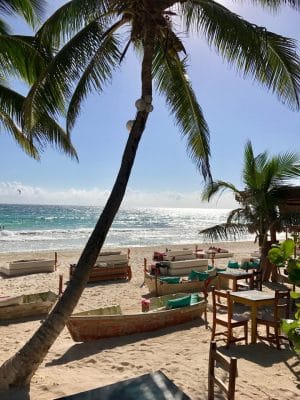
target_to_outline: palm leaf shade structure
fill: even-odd
[[[200,106],[187,76],[187,56],[184,45],[176,28],[182,22],[187,34],[195,31],[226,60],[245,76],[252,77],[294,109],[299,109],[299,86],[300,70],[295,41],[271,32],[246,21],[222,5],[212,1],[202,0],[84,0],[72,0],[63,5],[44,23],[37,33],[36,38],[42,48],[51,54],[54,48],[53,57],[34,83],[24,103],[24,129],[29,130],[46,114],[55,119],[67,115],[67,131],[71,130],[80,112],[83,101],[92,90],[103,91],[106,82],[112,78],[114,72],[126,58],[126,52],[132,47],[141,57],[141,91],[136,113],[124,151],[118,175],[107,202],[91,235],[80,257],[72,279],[60,300],[32,338],[12,357],[0,367],[0,389],[28,388],[32,376],[63,328],[79,299],[88,279],[89,274],[104,243],[107,234],[123,199],[140,140],[146,125],[149,113],[152,109],[152,97],[153,85],[163,96],[182,134],[186,139],[189,154],[207,181],[211,181],[209,135],[209,130]],[[299,0],[268,0],[255,2],[273,10],[284,4],[299,10]]]

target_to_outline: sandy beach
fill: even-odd
[[[105,385],[153,371],[160,370],[164,373],[192,399],[207,399],[207,382],[208,354],[211,331],[206,329],[202,320],[146,334],[139,334],[87,343],[74,343],[66,327],[52,347],[43,363],[32,380],[31,391],[31,398],[35,400],[48,400]],[[295,400],[300,398],[300,358],[287,347],[279,351],[263,343],[252,345],[237,344],[226,351],[223,342],[219,342],[220,349],[224,354],[238,357],[238,374],[236,392],[236,399],[284,399]],[[120,304],[123,311],[139,311],[141,306],[141,297],[148,292],[147,287],[143,286],[143,258],[151,261],[154,250],[163,250],[167,247],[182,249],[183,246],[131,247],[130,259],[133,275],[131,282],[95,283],[86,287],[75,311],[80,311],[112,304]],[[75,264],[81,251],[59,251],[57,272],[47,274],[37,274],[0,280],[0,296],[24,294],[50,290],[58,292],[58,274],[63,274],[65,283],[68,281],[70,262]],[[39,325],[41,320],[36,320],[17,323],[1,324],[0,359],[1,363],[15,353],[32,334]],[[236,260],[249,256],[252,251],[257,250],[257,245],[250,242],[233,242],[218,244],[232,252]],[[41,252],[37,253],[20,253],[0,254],[0,265],[13,260],[46,257],[53,257],[53,252]],[[228,260],[219,258],[216,265],[226,265]],[[208,312],[209,321],[211,321],[211,312]],[[198,247],[209,248],[207,244]]]

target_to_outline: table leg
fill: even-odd
[[[257,316],[257,309],[256,305],[252,305],[251,310],[251,344],[255,344],[257,340],[256,324]]]
[[[232,279],[233,283],[233,290],[234,292],[237,291],[237,277]]]

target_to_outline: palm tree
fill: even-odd
[[[34,37],[13,35],[12,36],[10,28],[5,22],[5,20],[0,18],[0,123],[3,130],[10,133],[12,137],[23,150],[30,156],[36,159],[40,159],[40,151],[44,148],[46,143],[54,144],[60,149],[71,156],[77,158],[75,149],[74,149],[70,140],[70,136],[46,113],[42,117],[37,119],[32,125],[30,129],[26,129],[24,122],[23,108],[25,97],[10,88],[7,79],[11,77],[19,79],[31,86],[45,68],[51,59],[51,54],[47,53],[45,49],[40,46]],[[39,22],[45,4],[44,0],[12,0],[10,1],[0,1],[0,14],[6,15],[19,14],[33,27]]]
[[[298,154],[289,152],[270,157],[266,151],[254,156],[253,149],[250,141],[245,145],[243,173],[242,176],[245,187],[242,191],[236,188],[233,184],[222,181],[217,181],[207,184],[202,195],[203,200],[209,200],[218,193],[228,189],[234,193],[236,200],[240,203],[241,207],[231,211],[226,222],[200,231],[205,237],[212,240],[221,239],[227,239],[230,237],[236,237],[244,233],[250,233],[255,234],[261,249],[261,261],[264,272],[264,280],[268,279],[271,271],[267,262],[267,254],[271,244],[276,242],[276,231],[283,231],[285,220],[293,218],[293,223],[300,222],[299,213],[295,213],[291,215],[282,215],[279,210],[279,206],[282,200],[282,189],[289,180],[300,176],[300,155]]]
[[[111,78],[115,69],[124,61],[127,50],[130,46],[141,55],[141,94],[137,106],[137,112],[124,151],[119,172],[109,198],[89,239],[80,257],[73,277],[61,298],[43,324],[19,352],[0,367],[0,388],[29,387],[31,378],[60,332],[79,299],[88,279],[89,274],[104,243],[107,234],[122,201],[140,140],[146,125],[149,113],[152,109],[152,86],[154,82],[158,91],[165,96],[167,104],[187,141],[188,152],[206,180],[211,181],[209,161],[209,131],[201,109],[187,77],[187,59],[184,45],[175,29],[181,19],[187,34],[194,30],[203,35],[210,45],[215,47],[220,54],[246,76],[251,76],[277,94],[280,99],[296,109],[300,108],[298,94],[300,78],[299,60],[294,41],[266,30],[246,21],[222,5],[210,0],[85,0],[72,0],[56,11],[44,24],[35,36],[41,46],[47,49],[57,49],[47,68],[43,70],[29,92],[23,108],[25,117],[24,126],[30,130],[35,121],[47,114],[54,118],[67,114],[67,132],[71,130],[79,113],[82,102],[90,91],[95,89],[101,92],[106,81]],[[262,0],[260,4],[275,10],[281,3],[297,8],[300,2],[293,0],[282,1],[274,0],[267,1]]]

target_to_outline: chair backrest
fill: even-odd
[[[222,353],[218,351],[216,346],[216,342],[212,341],[210,345],[209,359],[208,380],[208,400],[214,400],[214,385],[217,384],[220,388],[226,395],[228,400],[234,400],[235,394],[235,385],[237,373],[237,359],[234,357],[226,358]],[[216,363],[224,370],[228,373],[228,384],[220,378],[215,375],[215,369]]]
[[[253,289],[262,290],[262,269],[257,269],[259,270],[253,270],[252,275],[253,273],[252,280]]]
[[[274,316],[274,321],[278,321],[283,318],[289,319],[290,302],[290,290],[288,289],[282,290],[276,289],[275,292],[275,297]]]
[[[217,314],[221,311],[226,312],[228,316],[228,322],[230,322],[232,318],[232,304],[229,297],[230,293],[230,291],[229,290],[225,291],[216,290],[214,286],[212,288],[212,298],[213,318],[217,318]],[[222,301],[223,298],[223,303]]]

